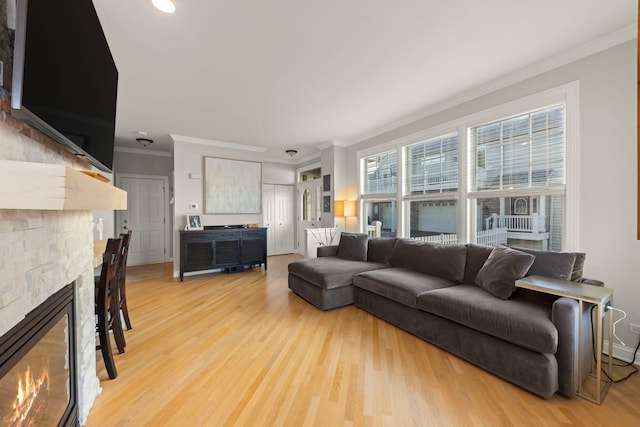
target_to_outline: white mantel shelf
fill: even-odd
[[[63,164],[51,164],[16,161],[0,160],[0,209],[53,210],[127,210],[127,193],[123,190],[101,181]]]

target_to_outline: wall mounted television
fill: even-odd
[[[79,156],[84,156],[98,169],[111,172],[113,165],[118,72],[98,17],[91,0],[17,0],[13,77],[12,86],[12,114],[45,134]]]

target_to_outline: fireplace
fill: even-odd
[[[78,426],[75,355],[76,353],[74,303],[75,282],[64,287],[26,315],[24,319],[0,338],[0,426]]]

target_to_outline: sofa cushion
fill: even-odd
[[[476,276],[475,283],[483,289],[495,296],[504,299],[508,299],[515,290],[515,281],[523,277],[529,269],[535,260],[535,256],[500,245],[494,248],[485,263]]]
[[[382,270],[371,271],[359,274],[354,277],[353,283],[356,288],[360,288],[403,304],[412,308],[416,308],[417,297],[425,292],[445,287],[456,286],[456,283],[440,277],[427,275],[422,273],[407,269],[390,267]]]
[[[288,265],[289,274],[293,274],[319,287],[327,289],[331,289],[352,284],[354,275],[363,272],[388,267],[388,265],[361,261],[346,260],[335,257],[322,257],[318,258],[303,259],[293,262]]]
[[[535,256],[534,262],[526,274],[527,276],[534,275],[556,278],[562,280],[570,280],[572,276],[574,266],[576,259],[576,254],[569,252],[559,252],[539,250],[524,248],[514,248],[520,251],[528,253]]]
[[[390,256],[396,243],[396,238],[369,238],[368,243],[367,260],[371,262],[376,262],[388,264]]]
[[[467,244],[467,254],[465,267],[464,280],[463,282],[467,284],[474,284],[476,276],[493,250],[493,246],[473,244]]]
[[[464,276],[466,257],[466,246],[461,244],[445,245],[404,238],[398,238],[389,260],[390,265],[394,267],[404,268],[453,281],[458,283],[462,283]]]
[[[342,232],[341,235],[336,256],[341,259],[357,261],[367,261],[368,238],[368,234],[352,233],[348,233]]]
[[[418,295],[417,304],[419,309],[439,316],[528,349],[543,353],[555,353],[558,345],[558,332],[551,319],[551,309],[549,305],[536,304],[528,301],[515,298],[508,300],[497,299],[477,286],[466,284],[435,290]]]

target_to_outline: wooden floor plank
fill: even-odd
[[[129,307],[134,329],[126,332],[127,353],[115,355],[119,377],[109,381],[101,358],[97,355],[98,373],[103,390],[90,412],[86,426],[95,426],[375,426],[470,425],[567,426],[578,425],[627,426],[640,425],[640,375],[612,386],[603,404],[599,406],[580,398],[567,399],[559,395],[543,400],[352,306],[325,312],[318,310],[289,291],[287,287],[287,263],[300,258],[296,255],[269,257],[269,270],[257,269],[235,274],[214,274],[186,277],[184,283],[172,278],[172,264],[166,264],[163,278],[138,279],[127,286]],[[616,376],[621,376],[627,368],[617,368]]]

